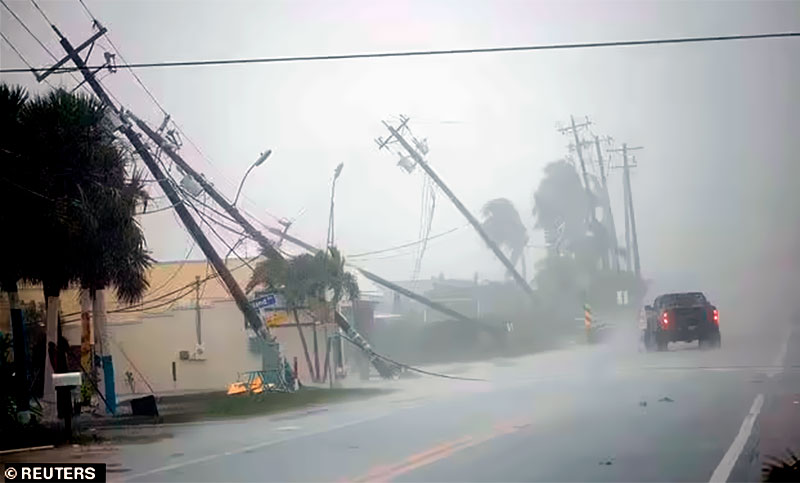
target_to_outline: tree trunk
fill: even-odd
[[[317,323],[314,319],[313,326],[313,338],[314,360],[315,364],[314,369],[314,378],[315,382],[320,381],[319,353],[318,344]]]
[[[101,289],[95,291],[92,300],[93,306],[92,310],[94,317],[94,326],[95,348],[98,356],[103,356],[109,354],[107,327],[107,317],[105,307],[105,291]]]
[[[93,342],[91,338],[92,332],[91,324],[92,302],[90,290],[84,289],[80,292],[81,320],[81,346],[80,363],[83,370],[83,383],[82,394],[90,394],[91,382],[87,378],[93,376],[92,346]],[[90,396],[88,396],[84,402],[89,402]]]
[[[295,321],[295,324],[298,330],[299,335],[303,349],[305,358],[309,369],[309,373],[313,381],[314,378],[314,370],[308,350],[307,343],[304,334],[300,325],[297,309],[293,309],[293,313]]]
[[[12,284],[8,284],[8,294],[13,340],[14,368],[16,375],[15,379],[16,383],[16,402],[18,412],[25,412],[29,410],[29,396],[27,374],[28,376],[26,350],[27,345],[25,336],[24,319],[19,302],[17,286],[16,281]]]
[[[44,285],[44,292],[46,304],[46,328],[44,374],[44,386],[42,402],[43,406],[43,419],[48,422],[54,422],[57,418],[56,398],[53,377],[57,360],[57,344],[58,322],[58,314],[60,306],[60,290],[59,286],[53,287],[46,283]]]

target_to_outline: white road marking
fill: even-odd
[[[209,455],[202,457],[156,468],[132,475],[126,476],[124,480],[131,480],[184,467],[201,463],[231,455],[239,454],[274,445],[302,437],[315,435],[344,428],[384,417],[388,415],[388,412],[368,417],[329,427],[325,429],[281,438],[274,440],[262,442],[251,445],[238,448],[232,451],[227,451]]]
[[[772,366],[777,366],[777,368],[771,371],[768,371],[767,376],[771,378],[778,374],[782,372],[784,360],[787,354],[788,346],[789,339],[791,335],[791,331],[789,331],[783,341],[782,346],[775,359]]]
[[[758,394],[755,399],[748,413],[745,417],[743,421],[738,434],[713,473],[709,481],[712,482],[726,482],[746,443],[752,431],[753,426],[759,414],[764,402],[764,398],[763,394]]]

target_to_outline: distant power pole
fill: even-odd
[[[611,152],[623,152],[624,188],[627,212],[626,221],[630,223],[630,233],[631,241],[628,247],[629,255],[632,248],[634,273],[638,276],[641,275],[637,233],[636,230],[634,206],[632,198],[632,194],[630,180],[630,169],[637,166],[630,164],[628,157],[628,151],[644,149],[641,147],[629,147],[624,143],[621,149],[608,150]]]
[[[574,146],[578,156],[581,168],[583,183],[588,196],[591,198],[592,194],[585,162],[582,151],[582,149],[584,142],[578,137],[578,129],[587,127],[591,125],[591,123],[587,117],[585,123],[575,124],[574,116],[570,116],[571,125],[565,128],[558,129],[562,134],[566,134],[568,132],[572,132],[574,139]],[[594,219],[594,213],[592,213],[592,219]]]
[[[445,194],[479,234],[479,235],[512,276],[518,285],[533,299],[534,293],[528,283],[517,271],[515,267],[498,246],[484,230],[481,224],[462,203],[432,168],[428,164],[423,157],[403,136],[400,132],[408,123],[409,118],[401,116],[401,124],[396,128],[384,121],[383,124],[392,135],[385,140],[379,137],[376,141],[380,149],[386,148],[392,142],[398,142],[414,161],[412,162],[403,157],[398,164],[409,172],[413,170],[415,164],[421,167]],[[416,146],[427,152],[427,147],[424,143],[413,139]]]
[[[608,190],[604,162],[600,145],[600,140],[599,136],[594,136],[594,140],[601,179],[605,208],[605,216],[604,221],[606,221],[608,231],[611,235],[611,252],[612,268],[619,272],[619,260],[617,236],[615,224],[610,202],[610,196]]]

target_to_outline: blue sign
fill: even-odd
[[[255,309],[262,309],[276,306],[276,302],[277,303],[275,294],[267,294],[255,299],[251,303]]]

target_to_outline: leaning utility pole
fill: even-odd
[[[256,311],[252,306],[227,267],[188,210],[166,176],[137,133],[120,117],[121,123],[120,130],[131,143],[165,194],[186,228],[203,252],[216,271],[231,294],[240,310],[244,315],[246,323],[261,337],[266,337],[264,325]],[[52,27],[60,39],[61,44],[68,56],[79,69],[87,83],[97,95],[115,115],[120,116],[120,111],[112,102],[108,95],[81,58],[78,50],[74,49],[66,37],[53,25]],[[105,28],[99,27],[101,31],[92,38],[96,38],[101,34],[106,32]],[[52,69],[39,78],[40,82],[54,69]],[[60,66],[66,62],[66,58],[55,65]],[[92,44],[84,42],[82,48]]]
[[[591,200],[592,194],[585,162],[582,151],[583,142],[578,138],[578,129],[590,126],[591,122],[587,118],[584,123],[576,124],[573,115],[570,116],[571,125],[569,127],[558,129],[563,135],[570,131],[572,132],[574,139],[574,144],[579,160],[581,168],[583,181],[585,190],[590,198]],[[592,220],[594,217],[594,213],[592,213]]]
[[[600,145],[600,140],[599,136],[594,135],[594,140],[596,149],[598,166],[601,178],[602,187],[607,189],[607,181],[605,171],[604,162]]]
[[[432,169],[417,150],[409,144],[399,131],[408,124],[409,118],[401,116],[402,123],[396,128],[383,121],[383,125],[388,129],[391,135],[388,139],[384,140],[380,138],[377,141],[380,149],[385,148],[394,138],[414,160],[428,175],[448,197],[478,233],[483,240],[505,267],[517,283],[530,297],[534,298],[534,292],[524,278],[517,272],[516,268],[484,230],[480,223]]]
[[[608,150],[611,152],[623,152],[623,168],[624,190],[627,212],[629,216],[631,240],[632,246],[628,247],[630,252],[631,247],[632,249],[634,273],[640,277],[640,264],[637,235],[635,221],[635,215],[630,180],[630,168],[637,166],[631,165],[628,159],[628,151],[644,149],[641,147],[629,147],[624,143],[621,149]]]

